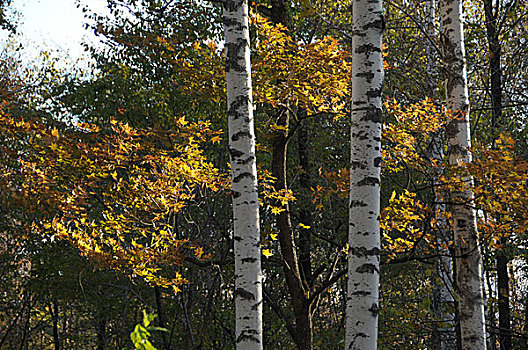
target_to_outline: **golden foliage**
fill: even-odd
[[[200,258],[204,257],[203,249],[186,240],[182,240],[175,236],[170,218],[204,195],[204,191],[214,192],[227,188],[228,180],[206,158],[201,148],[202,144],[219,133],[211,130],[210,122],[189,122],[183,118],[177,119],[172,130],[138,129],[112,119],[109,130],[102,130],[97,126],[80,123],[74,127],[61,130],[38,121],[17,120],[0,111],[0,133],[6,142],[2,149],[7,156],[0,164],[1,173],[0,188],[3,193],[12,197],[20,207],[35,214],[32,230],[37,230],[43,235],[51,235],[50,239],[67,239],[80,249],[81,253],[97,262],[100,267],[112,268],[163,286],[172,286],[176,292],[185,279],[177,273],[166,273],[164,267],[182,263],[186,253]]]

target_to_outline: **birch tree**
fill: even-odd
[[[382,37],[384,26],[381,0],[355,0],[353,4],[352,71],[351,143],[351,157],[349,217],[348,284],[346,312],[346,336],[345,349],[377,349],[377,339],[379,300],[380,208],[380,175],[381,155],[380,150],[382,105],[381,96],[383,80]]]
[[[453,193],[454,203],[451,207],[454,234],[455,256],[456,293],[458,304],[458,312],[461,334],[461,349],[486,349],[484,322],[484,312],[482,282],[482,259],[479,246],[476,219],[476,212],[472,205],[473,195],[470,190],[463,190],[458,193]],[[454,112],[446,128],[449,148],[448,152],[450,165],[458,165],[471,162],[472,157],[469,149],[471,144],[470,137],[469,106],[463,28],[462,15],[462,2],[458,0],[440,0],[442,31],[441,35],[445,80],[446,99],[447,109]],[[473,180],[467,177],[459,179],[463,182],[469,183]]]
[[[437,276],[433,279],[434,286],[433,293],[432,311],[436,318],[441,323],[433,323],[433,349],[438,350],[450,350],[455,348],[455,330],[453,324],[454,315],[449,306],[454,304],[452,289],[452,262],[447,249],[443,248],[452,239],[450,230],[446,229],[448,226],[445,214],[447,208],[445,204],[438,204],[436,207],[440,215],[438,216],[439,224],[436,233],[437,248],[439,256],[436,261]],[[426,20],[426,29],[428,38],[425,42],[425,46],[427,61],[426,71],[428,79],[427,82],[428,93],[434,95],[437,90],[438,64],[438,56],[435,54],[440,51],[431,39],[437,37],[437,28],[435,28],[435,22],[438,16],[438,0],[427,0],[425,4]],[[439,130],[435,135],[431,147],[431,154],[432,158],[441,162],[444,157],[444,139],[441,134],[443,130]],[[444,169],[438,167],[434,183],[437,183],[437,178],[441,176]],[[435,202],[441,203],[442,201],[437,189],[434,194],[435,198]]]
[[[248,8],[247,0],[225,0],[223,4],[224,12],[226,59],[226,73],[228,104],[229,148],[231,165],[233,209],[235,266],[235,298],[236,320],[236,348],[245,350],[262,349],[262,279],[260,249],[259,206],[258,202],[254,128],[249,39]]]

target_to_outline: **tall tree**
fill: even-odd
[[[454,234],[456,289],[458,305],[458,314],[461,333],[460,345],[464,349],[486,349],[482,281],[482,259],[478,242],[478,236],[476,218],[476,211],[472,205],[473,193],[468,189],[464,189],[452,194],[453,203],[451,209]],[[446,128],[449,147],[449,164],[455,166],[465,163],[470,163],[472,158],[470,151],[471,139],[470,132],[468,92],[463,27],[463,17],[462,2],[458,0],[441,0],[440,4],[441,8],[441,39],[445,79],[446,100],[447,108],[452,114]],[[462,182],[471,183],[472,179],[468,176],[460,178]]]
[[[451,239],[451,231],[447,229],[448,225],[445,214],[447,208],[445,204],[437,204],[439,225],[435,233],[437,245],[438,257],[435,264],[437,272],[433,279],[434,287],[433,294],[432,311],[438,321],[433,323],[432,342],[434,350],[447,350],[454,349],[456,344],[454,328],[451,321],[454,317],[450,307],[454,302],[452,292],[452,272],[451,259],[448,251],[445,247]],[[425,6],[427,39],[425,43],[425,52],[427,59],[427,92],[433,96],[438,95],[438,54],[437,47],[432,40],[437,36],[437,30],[435,26],[438,16],[438,0],[427,0]],[[444,158],[444,141],[442,128],[435,133],[431,146],[431,157],[440,163]],[[436,190],[439,178],[446,169],[438,167],[432,181],[432,188]],[[442,203],[442,196],[435,191],[434,195],[436,203]]]
[[[235,269],[236,349],[262,349],[263,344],[262,333],[262,279],[260,249],[259,206],[258,200],[253,109],[249,39],[248,0],[227,0],[223,2],[224,12],[226,59],[226,75],[228,102],[229,148],[231,163],[234,233]]]
[[[502,131],[503,122],[502,109],[503,92],[501,59],[502,47],[501,40],[498,38],[504,25],[498,25],[502,20],[499,11],[499,1],[487,0],[483,1],[486,24],[486,34],[489,51],[489,78],[491,97],[491,103],[492,107],[491,116],[492,147],[496,149],[496,141]],[[507,238],[504,234],[501,238],[502,249],[497,252],[496,264],[498,296],[499,328],[500,350],[512,349],[511,326],[510,321],[511,317],[510,313],[509,286],[510,281],[508,271],[508,256],[505,248],[508,242]],[[506,16],[505,12],[502,16]],[[510,4],[510,7],[515,5]]]
[[[345,349],[360,349],[364,350],[377,348],[377,338],[379,298],[380,238],[380,206],[381,140],[382,102],[381,97],[383,81],[382,36],[384,26],[381,0],[358,0],[353,2],[352,62],[351,150],[351,156],[349,218],[348,283],[346,314],[346,336]]]

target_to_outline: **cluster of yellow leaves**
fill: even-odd
[[[195,42],[192,47],[184,52],[180,51],[176,53],[171,57],[170,61],[174,68],[178,70],[178,79],[182,79],[185,83],[182,85],[185,93],[195,97],[199,100],[211,100],[217,103],[221,101],[225,101],[226,95],[225,70],[225,61],[224,52],[213,42],[202,43]]]
[[[452,166],[446,166],[445,174],[440,177],[439,182],[442,186],[444,196],[449,195],[445,200],[454,203],[464,203],[472,205],[477,211],[479,233],[493,249],[502,249],[501,238],[525,233],[528,222],[528,168],[527,162],[515,156],[514,140],[506,135],[500,135],[495,148],[483,144],[477,143],[471,150],[474,159],[470,164],[463,163]],[[467,195],[473,196],[471,202],[467,203]]]
[[[259,167],[258,172],[259,196],[260,196],[259,201],[261,208],[265,208],[273,215],[278,215],[286,210],[285,209],[289,202],[295,201],[296,199],[292,191],[283,189],[277,191],[275,188],[275,184],[276,178],[272,176],[270,172]],[[261,232],[262,236],[261,240],[262,250],[262,254],[267,257],[273,255],[274,249],[277,249],[278,232],[269,225],[267,225],[262,228]]]
[[[423,239],[429,244],[435,241],[425,234],[422,228],[427,214],[430,210],[426,205],[416,198],[416,194],[405,189],[403,192],[398,194],[394,190],[389,200],[389,204],[382,212],[380,223],[381,228],[383,232],[385,243],[385,248],[390,252],[390,256],[393,257],[397,254],[413,248],[417,242]]]
[[[483,213],[479,217],[479,228],[482,234],[489,242],[492,247],[500,249],[501,237],[508,236],[524,232],[528,226],[528,163],[515,156],[514,141],[510,136],[502,135],[497,141],[495,150],[483,145],[477,144],[474,151],[475,159],[472,163],[464,166],[464,170],[474,177],[475,183],[472,189],[475,197],[475,206]]]
[[[338,41],[329,37],[307,44],[297,42],[287,34],[285,28],[280,25],[275,25],[257,14],[251,14],[251,24],[258,34],[252,43],[252,73],[255,103],[269,105],[273,107],[302,108],[309,114],[325,112],[334,114],[336,118],[343,115],[349,86],[350,60],[350,53],[340,45]],[[215,101],[225,101],[226,92],[225,81],[225,52],[212,42],[195,43],[188,50],[173,52],[170,39],[158,37],[155,44],[161,44],[173,53],[168,59],[178,72],[178,79],[182,79],[185,92],[195,97]]]
[[[317,210],[321,210],[324,208],[324,204],[331,196],[335,195],[341,198],[348,198],[349,193],[350,173],[349,169],[341,169],[336,172],[330,172],[319,169],[319,175],[323,181],[323,185],[316,185],[311,188],[312,192],[312,200]]]
[[[277,191],[275,188],[274,184],[276,180],[269,171],[259,168],[259,194],[261,197],[260,204],[270,210],[271,213],[275,215],[279,214],[285,210],[284,208],[289,202],[297,200],[294,195],[292,191],[284,189]]]
[[[300,43],[288,35],[286,29],[280,25],[275,25],[266,19],[257,14],[253,14],[250,19],[257,32],[254,51],[252,55],[253,82],[255,87],[254,94],[256,102],[270,105],[275,108],[282,107],[293,109],[297,107],[304,109],[309,115],[324,112],[334,114],[336,118],[345,114],[344,109],[349,88],[350,60],[350,53],[341,46],[338,41],[330,37],[317,40],[312,43]]]
[[[426,150],[428,144],[445,123],[447,118],[445,113],[441,112],[429,98],[407,106],[403,106],[395,101],[386,102],[385,107],[390,119],[384,126],[382,137],[383,149],[382,175],[387,176],[395,176],[407,168],[416,169],[419,173],[431,176],[438,176],[439,168],[443,165],[441,159],[434,159]],[[383,209],[381,219],[381,227],[384,232],[384,245],[392,259],[395,254],[406,252],[415,248],[419,242],[433,248],[437,243],[433,236],[435,230],[439,229],[438,220],[434,219],[433,210],[419,199],[416,194],[407,190],[400,193],[393,192],[387,206]],[[312,197],[317,209],[322,210],[325,206],[325,202],[333,196],[343,199],[348,197],[349,191],[350,170],[342,169],[336,172],[318,171],[322,182],[312,188]],[[427,232],[423,231],[426,226]]]
[[[216,135],[208,122],[190,123],[183,118],[177,119],[172,130],[138,129],[113,120],[109,130],[102,131],[96,126],[84,124],[60,131],[41,122],[16,120],[5,114],[0,114],[0,134],[14,146],[16,139],[20,149],[5,147],[6,158],[0,164],[1,173],[0,189],[17,200],[24,209],[40,214],[35,219],[43,234],[53,233],[52,238],[68,239],[86,256],[95,260],[101,267],[117,269],[134,276],[140,276],[152,283],[177,288],[184,280],[181,275],[163,268],[182,263],[185,254],[193,254],[202,259],[203,249],[175,235],[170,219],[185,207],[209,193],[227,188],[228,180],[206,158],[201,149],[203,143]]]
[[[395,101],[386,102],[385,107],[390,116],[393,121],[385,124],[382,132],[383,146],[382,150],[383,162],[383,170],[393,174],[402,171],[409,165],[418,169],[438,165],[436,159],[423,157],[423,152],[420,152],[420,148],[428,142],[432,138],[434,133],[444,126],[447,120],[447,116],[435,106],[432,100],[428,98],[424,100],[407,106],[403,106],[399,103]]]

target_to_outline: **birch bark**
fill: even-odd
[[[478,242],[476,218],[476,213],[471,204],[473,194],[469,189],[453,195],[460,204],[453,204],[451,208],[454,234],[456,281],[456,290],[461,337],[460,341],[462,349],[486,349],[482,279],[482,259]],[[442,49],[444,65],[446,100],[447,108],[453,112],[453,117],[449,122],[446,130],[449,148],[449,164],[454,165],[471,162],[472,157],[470,151],[470,137],[469,106],[462,15],[462,5],[461,0],[441,0]],[[471,182],[472,178],[461,178],[465,182]]]
[[[345,349],[353,349],[368,350],[377,348],[377,342],[379,299],[380,209],[381,124],[382,108],[381,96],[383,80],[382,37],[384,26],[381,0],[354,0],[353,5],[352,70],[351,144],[351,168],[349,214],[348,288],[347,292]]]
[[[442,247],[448,244],[452,239],[452,232],[447,229],[448,225],[445,215],[448,207],[444,204],[439,204],[435,207],[440,214],[438,218],[438,229],[436,233],[437,249],[439,256],[436,261],[436,270],[438,275],[433,278],[434,287],[433,292],[432,312],[440,323],[433,323],[432,346],[432,350],[454,350],[456,346],[455,328],[452,320],[456,317],[451,311],[454,304],[453,294],[452,271],[451,258],[448,250]],[[438,65],[438,58],[436,49],[431,41],[427,40],[425,46],[427,61],[426,72],[428,93],[432,96],[436,95],[437,91]],[[425,4],[426,24],[426,28],[429,38],[433,38],[437,37],[437,28],[435,28],[435,23],[439,16],[437,0],[427,0]],[[442,131],[438,131],[434,136],[434,140],[431,144],[431,154],[432,158],[440,162],[444,159],[444,140]],[[443,169],[438,168],[437,175],[433,180],[433,189],[442,188],[437,186],[439,177],[444,173]],[[439,192],[435,192],[435,202],[443,202]]]
[[[235,278],[236,338],[236,348],[245,350],[262,349],[262,279],[260,249],[259,206],[258,201],[254,127],[249,39],[248,8],[247,0],[223,0],[224,14],[226,58],[226,70],[229,136],[229,147],[231,164],[234,232]]]

